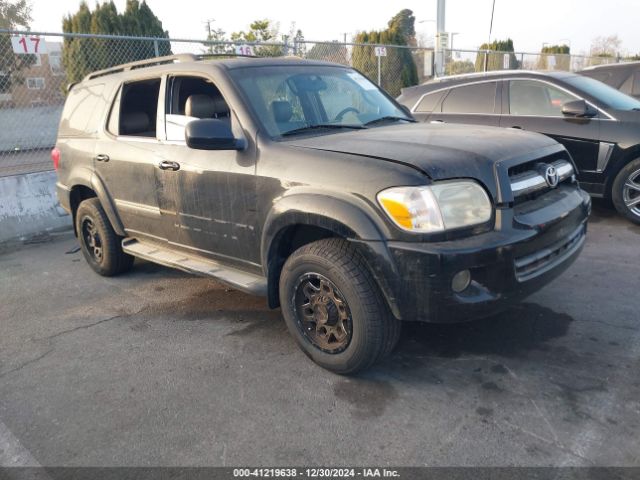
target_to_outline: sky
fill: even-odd
[[[436,0],[389,0],[382,2],[374,0],[324,0],[320,2],[283,0],[252,0],[230,1],[200,0],[146,0],[172,38],[202,39],[206,37],[205,20],[214,19],[212,26],[230,32],[247,29],[252,20],[267,18],[280,24],[281,31],[288,31],[292,23],[302,30],[306,40],[341,40],[346,32],[349,37],[359,31],[385,28],[389,19],[402,8],[409,8],[415,13],[417,36],[431,37],[435,34]],[[516,51],[539,52],[543,43],[570,43],[572,53],[588,52],[593,38],[600,36],[618,35],[622,42],[622,51],[630,53],[640,53],[640,29],[636,26],[640,15],[640,0],[496,0],[492,39],[513,38]],[[456,32],[454,48],[474,49],[488,40],[492,0],[447,0],[446,15],[446,31]],[[78,8],[79,0],[31,0],[33,21],[31,27],[33,31],[61,32],[62,17]],[[114,0],[120,12],[124,7],[126,0]],[[89,5],[92,9],[97,1],[88,0]]]

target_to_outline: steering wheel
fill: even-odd
[[[360,114],[359,110],[353,107],[348,107],[346,108],[345,108],[336,115],[334,119],[335,121],[339,121],[341,122],[345,114],[350,113],[348,112],[353,112],[356,114]]]

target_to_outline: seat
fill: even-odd
[[[150,129],[150,119],[147,113],[143,112],[128,112],[122,114],[120,121],[120,134],[123,135],[150,136],[154,136],[156,132]]]
[[[293,114],[292,104],[288,101],[281,100],[271,101],[271,111],[274,119],[277,124],[281,124],[289,122]]]
[[[190,117],[200,118],[198,119],[212,118],[228,120],[230,116],[230,112],[228,107],[221,95],[214,97],[204,94],[193,94],[188,97],[185,106],[185,114]]]

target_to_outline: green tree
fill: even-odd
[[[540,70],[548,70],[550,65],[549,58],[553,57],[555,61],[551,62],[554,70],[558,70],[569,71],[571,62],[570,52],[570,48],[567,44],[560,45],[544,46],[541,51],[541,54],[537,64],[536,68]]]
[[[10,91],[11,87],[14,82],[21,82],[25,79],[19,73],[24,69],[35,63],[36,59],[36,55],[14,55],[10,37],[6,34],[1,34],[0,39],[0,93],[6,93]],[[9,30],[22,29],[28,29],[31,18],[31,9],[26,0],[19,0],[15,1],[5,0],[0,0],[0,28]]]
[[[489,44],[485,43],[481,45],[479,50],[484,51],[497,52],[495,53],[486,53],[482,52],[477,54],[475,65],[475,70],[480,72],[485,70],[485,62],[487,71],[509,69],[518,69],[520,65],[514,53],[514,47],[512,39],[504,40],[495,40]],[[505,56],[508,56],[508,61],[505,60]],[[506,66],[509,68],[505,68],[505,63],[508,62]]]
[[[248,31],[232,32],[230,39],[237,44],[248,43],[274,43],[278,41],[279,32],[279,28],[277,24],[273,24],[270,20],[266,19],[258,20],[251,23]],[[261,46],[254,46],[253,49],[256,56],[264,57],[281,56],[284,54],[282,46],[276,45],[263,45]]]
[[[170,41],[103,39],[65,37],[62,57],[68,81],[73,82],[80,80],[87,74],[93,71],[124,63],[155,57],[157,47],[159,56],[171,55]],[[95,6],[92,12],[86,2],[82,0],[77,12],[63,18],[63,32],[68,33],[85,33],[163,38],[169,39],[168,32],[163,30],[161,22],[153,13],[145,1],[127,0],[125,10],[121,15],[112,0]]]
[[[418,84],[418,74],[411,50],[407,48],[398,48],[388,47],[386,50],[387,56],[380,59],[380,72],[381,86],[393,96],[397,96],[402,88]],[[355,38],[355,43],[360,44],[370,43],[375,44],[406,46],[415,41],[414,17],[411,10],[403,10],[392,18],[387,29],[382,31],[360,32]],[[375,48],[368,46],[361,45],[353,47],[352,60],[352,65],[373,81],[377,82],[378,76],[378,59],[375,55]]]
[[[316,43],[308,52],[306,56],[309,59],[325,61],[337,63],[345,65],[349,65],[347,49],[345,45],[336,41],[337,42],[325,43]]]
[[[469,60],[461,60],[457,61],[453,61],[446,64],[445,71],[445,75],[455,75],[460,74],[471,73],[475,72],[475,67],[474,63]]]

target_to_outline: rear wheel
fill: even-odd
[[[280,300],[285,321],[290,332],[304,353],[316,363],[324,368],[340,374],[352,374],[367,368],[393,349],[399,335],[399,322],[391,316],[377,286],[356,250],[345,240],[333,238],[314,242],[298,249],[286,261],[280,279]]]
[[[615,206],[618,211],[629,220],[640,225],[640,159],[636,159],[621,170],[614,181],[612,189],[612,199]]]
[[[80,204],[76,213],[76,230],[83,255],[91,268],[99,274],[105,276],[113,276],[129,270],[133,266],[134,257],[123,252],[121,245],[122,238],[116,234],[98,199],[90,198]]]

